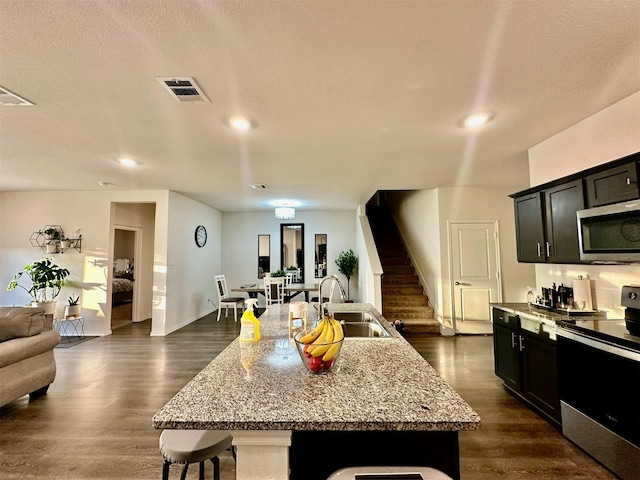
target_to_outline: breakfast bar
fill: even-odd
[[[335,371],[315,375],[305,368],[290,337],[287,305],[271,305],[260,318],[262,339],[257,343],[240,342],[236,339],[153,416],[153,427],[159,429],[204,429],[227,430],[232,433],[237,455],[236,476],[238,480],[273,478],[325,478],[336,469],[357,465],[423,465],[438,468],[453,478],[459,478],[458,431],[475,430],[480,426],[480,417],[435,371],[395,329],[369,304],[330,304],[333,310],[368,311],[378,317],[389,336],[382,338],[345,338]],[[310,308],[308,322],[309,328],[316,319],[315,311]]]

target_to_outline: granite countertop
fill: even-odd
[[[253,345],[235,340],[153,416],[154,428],[244,430],[370,430],[443,431],[476,430],[481,425],[479,416],[435,371],[407,341],[369,304],[342,304],[331,310],[356,311],[369,311],[382,320],[383,326],[391,335],[386,338],[345,338],[336,371],[318,375],[307,371],[289,337],[288,324],[288,305],[270,307],[261,317],[261,340]],[[308,324],[312,325],[316,318],[315,309],[309,308]]]

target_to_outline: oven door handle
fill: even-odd
[[[622,357],[629,359],[636,362],[640,362],[640,352],[637,352],[613,345],[604,341],[596,340],[569,330],[561,326],[561,327],[557,329],[556,335],[559,337],[563,337],[591,347],[603,351]]]

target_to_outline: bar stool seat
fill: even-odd
[[[188,467],[190,463],[200,463],[199,479],[204,480],[204,464],[205,460],[211,460],[214,466],[214,480],[219,480],[220,475],[218,455],[232,446],[232,437],[227,431],[205,430],[172,430],[166,429],[160,434],[159,445],[160,451],[164,459],[163,466],[163,480],[168,480],[170,464],[184,464],[181,476],[182,480],[186,478]]]

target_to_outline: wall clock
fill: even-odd
[[[207,238],[207,232],[205,227],[201,225],[200,225],[196,227],[195,232],[195,240],[196,244],[198,247],[202,247],[206,244]]]

